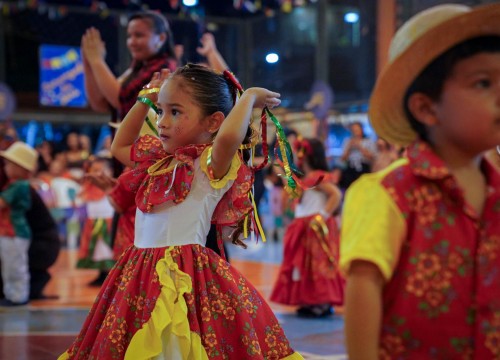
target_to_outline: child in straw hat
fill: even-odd
[[[26,304],[29,298],[30,278],[28,264],[28,254],[31,238],[31,231],[26,218],[26,212],[30,209],[31,203],[30,186],[28,180],[31,175],[36,169],[38,154],[34,149],[22,142],[14,142],[7,150],[0,153],[4,160],[4,168],[8,181],[0,193],[0,258],[2,269],[3,290],[5,298],[0,301],[0,307],[12,307]]]
[[[378,78],[370,103],[369,118],[378,135],[396,145],[407,146],[407,157],[397,161],[382,171],[364,176],[347,191],[341,232],[341,267],[347,276],[345,325],[347,348],[351,359],[495,359],[500,358],[500,225],[500,174],[481,156],[484,152],[500,143],[500,3],[473,8],[459,5],[441,5],[417,14],[399,29],[391,44],[389,63]]]

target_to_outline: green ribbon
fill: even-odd
[[[278,156],[282,163],[285,171],[285,177],[287,180],[287,184],[292,191],[295,192],[297,188],[297,183],[292,175],[297,174],[302,174],[295,165],[293,161],[293,155],[291,147],[287,139],[282,126],[275,116],[266,108],[265,110],[267,114],[276,127],[277,138],[280,150]]]
[[[154,110],[156,114],[159,114],[159,110],[158,109],[151,99],[144,97],[138,97],[137,100],[138,101],[148,106]]]
[[[145,121],[148,126],[153,132],[156,136],[159,136],[158,132],[156,128],[153,124],[151,120],[150,120],[148,116],[147,115]]]

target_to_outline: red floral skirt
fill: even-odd
[[[288,305],[318,305],[323,304],[342,305],[344,296],[344,281],[339,272],[338,262],[339,256],[339,233],[334,217],[324,220],[319,214],[307,217],[295,219],[288,227],[284,237],[284,259],[276,282],[270,298],[271,301]]]
[[[303,359],[298,353],[294,353],[280,325],[269,307],[257,291],[245,278],[211,250],[198,245],[186,245],[173,247],[140,249],[131,246],[124,253],[108,276],[75,342],[59,359],[148,359],[153,358],[178,359]]]

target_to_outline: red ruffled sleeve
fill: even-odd
[[[332,174],[326,171],[318,170],[314,170],[316,171],[311,171],[305,178],[301,179],[300,183],[301,187],[306,188],[310,188],[318,185],[319,183],[324,182],[330,182],[334,183],[334,178]]]
[[[196,145],[191,145],[177,149],[173,155],[167,154],[164,150],[161,142],[159,138],[150,135],[146,135],[139,138],[134,144],[131,150],[131,159],[136,163],[136,167],[132,170],[122,175],[120,180],[125,184],[126,189],[135,193],[135,202],[138,208],[145,213],[151,211],[154,206],[164,203],[170,200],[175,203],[179,203],[183,201],[189,193],[194,175],[194,161],[207,146],[206,144]],[[174,158],[177,164],[173,167],[169,166]]]

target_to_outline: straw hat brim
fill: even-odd
[[[0,157],[4,158],[17,165],[32,173],[36,171],[37,165],[38,153],[34,150],[29,149],[25,148],[17,148],[12,146],[4,151],[0,151]]]
[[[500,4],[490,4],[474,8],[470,11],[452,18],[430,29],[407,48],[385,67],[378,78],[371,96],[369,108],[369,119],[374,129],[379,136],[394,144],[405,146],[415,140],[417,135],[411,127],[405,114],[403,101],[408,88],[418,75],[436,58],[454,46],[469,39],[482,36],[500,35]]]

